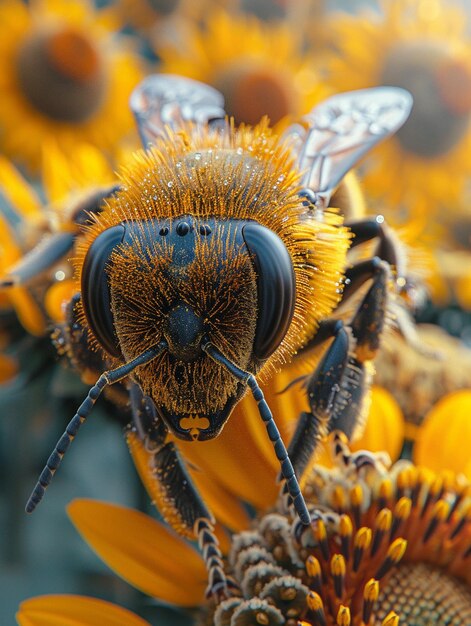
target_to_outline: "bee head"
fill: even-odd
[[[186,440],[215,438],[248,385],[201,348],[209,343],[238,369],[256,375],[268,375],[298,352],[340,299],[339,287],[350,239],[337,212],[326,213],[321,220],[311,219],[300,198],[300,176],[288,152],[264,122],[255,128],[225,129],[223,133],[191,126],[162,138],[149,151],[135,153],[120,171],[120,191],[107,201],[104,209],[85,230],[76,248],[75,266],[81,283],[83,313],[92,338],[117,365],[131,360],[162,340],[168,346],[156,359],[135,369],[131,376],[150,397],[170,430]]]
[[[292,320],[295,297],[295,278],[290,256],[281,239],[273,232],[255,221],[217,218],[198,218],[187,214],[171,218],[127,221],[105,230],[92,243],[84,260],[82,275],[82,297],[85,316],[95,338],[109,356],[128,362],[157,342],[164,340],[168,347],[157,359],[137,369],[132,375],[145,394],[152,398],[159,414],[173,434],[184,439],[211,439],[217,435],[247,387],[202,351],[202,341],[209,341],[242,370],[256,374],[282,342]]]

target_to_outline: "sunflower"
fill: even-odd
[[[404,439],[412,446],[412,458],[418,463],[435,471],[445,468],[464,474],[471,480],[471,465],[468,452],[462,441],[471,441],[471,432],[468,418],[471,407],[471,350],[460,341],[436,326],[423,324],[417,327],[417,337],[422,349],[409,345],[404,338],[395,333],[388,335],[376,361],[375,384],[394,398],[399,412],[399,419],[392,429],[397,433],[398,425],[402,424]],[[373,415],[369,425],[369,437],[371,441],[375,433],[383,430],[382,422]]]
[[[74,158],[71,162],[59,148],[56,142],[49,140],[42,147],[42,184],[41,193],[4,157],[0,157],[0,184],[2,196],[8,207],[0,215],[0,270],[2,277],[6,277],[32,248],[45,236],[53,233],[68,232],[72,229],[71,210],[80,204],[81,199],[102,186],[111,185],[114,180],[112,168],[99,150],[88,144],[76,143],[74,153]],[[18,285],[4,292],[6,303],[4,307],[13,306],[20,322],[28,333],[34,336],[44,336],[50,322],[63,321],[63,305],[77,289],[71,278],[71,269],[67,259],[63,258],[42,274],[40,282],[34,281],[34,295],[28,285]]]
[[[341,435],[333,433],[330,439],[333,468],[316,467],[311,473],[303,490],[314,521],[307,528],[292,518],[290,511],[281,509],[259,517],[248,529],[234,535],[225,547],[228,555],[226,569],[236,582],[234,596],[222,601],[204,600],[205,574],[203,561],[192,547],[156,521],[142,514],[126,508],[91,500],[76,500],[69,507],[69,514],[81,534],[105,562],[126,580],[152,597],[181,606],[199,607],[200,623],[237,626],[254,624],[295,626],[300,619],[303,626],[396,626],[400,623],[460,626],[471,621],[471,538],[470,533],[471,484],[449,473],[436,474],[402,460],[391,467],[387,454],[362,451],[352,454]],[[76,626],[99,626],[90,603],[99,601],[73,596],[45,596],[24,601],[17,616],[19,626],[41,626],[67,619]]]
[[[235,15],[220,11],[209,13],[202,26],[196,22],[185,22],[185,30],[173,39],[160,38],[155,40],[155,49],[162,62],[160,71],[189,77],[211,85],[224,94],[227,113],[237,121],[256,125],[265,114],[274,125],[286,116],[296,116],[308,112],[314,105],[325,97],[326,93],[309,53],[300,51],[299,39],[295,36],[287,23],[270,25],[263,23],[253,16]]]
[[[128,508],[103,502],[83,499],[73,501],[68,508],[69,515],[81,534],[106,563],[129,583],[149,596],[179,607],[191,607],[204,605],[207,574],[203,559],[195,549],[167,527],[149,516]],[[17,617],[19,626],[48,626],[67,623],[77,626],[149,626],[148,622],[118,606],[92,598],[74,595],[48,595],[27,600],[21,604]],[[226,540],[225,549],[229,548]]]
[[[299,619],[304,626],[395,626],[400,623],[417,625],[421,624],[462,625],[471,621],[471,539],[469,534],[470,484],[447,474],[435,475],[403,461],[391,467],[386,456],[362,451],[352,455],[341,436],[333,434],[332,440],[335,464],[332,469],[316,468],[305,485],[305,495],[311,507],[312,525],[305,528],[282,512],[261,517],[253,530],[233,537],[228,568],[240,585],[241,596],[223,601],[215,611],[214,625],[264,624],[269,625],[296,624]]]
[[[367,190],[386,205],[389,219],[395,224],[410,217],[439,236],[443,229],[437,230],[437,219],[457,206],[463,193],[465,182],[471,171],[470,130],[471,96],[471,46],[465,36],[466,16],[459,8],[441,0],[384,0],[381,4],[382,11],[355,16],[335,13],[330,24],[335,52],[329,63],[330,76],[328,82],[335,90],[344,91],[380,85],[396,85],[408,89],[414,97],[414,106],[410,118],[392,139],[380,146],[368,163],[364,180]]]
[[[109,10],[97,11],[89,0],[33,0],[27,5],[20,0],[7,0],[0,6],[0,21],[3,26],[0,44],[0,87],[2,94],[0,105],[0,145],[5,154],[37,171],[41,163],[42,147],[45,141],[53,138],[70,159],[74,157],[77,141],[90,143],[110,154],[115,154],[118,146],[133,127],[132,117],[127,106],[128,97],[141,76],[138,60],[127,41],[114,32],[118,27]]]

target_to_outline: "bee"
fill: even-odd
[[[211,513],[196,490],[171,436],[194,443],[216,438],[247,391],[252,393],[277,456],[288,496],[303,525],[311,522],[298,482],[323,432],[338,429],[351,437],[369,384],[368,364],[376,354],[385,320],[390,283],[402,280],[400,257],[395,240],[381,220],[363,219],[349,223],[331,205],[333,194],[342,194],[342,179],[367,151],[402,125],[411,109],[411,97],[402,89],[384,87],[337,95],[322,103],[280,137],[270,129],[267,119],[254,127],[236,127],[224,112],[222,95],[208,86],[176,75],[149,76],[133,93],[131,103],[145,149],[135,154],[121,172],[119,185],[76,216],[81,226],[74,238],[74,262],[79,289],[70,305],[65,332],[76,362],[85,366],[91,350],[104,369],[56,445],[25,508],[31,513],[41,500],[64,455],[105,387],[120,382],[129,398],[134,431],[153,459],[153,473],[165,504],[165,517],[181,532],[198,537],[208,570],[210,594],[228,592]],[[306,383],[310,411],[302,414],[287,451],[258,381],[287,362],[332,341]],[[346,255],[353,246],[377,238],[377,255],[349,266]],[[336,310],[366,284],[368,288],[347,324],[336,316]],[[45,243],[39,256],[52,257],[53,244]],[[3,282],[15,284],[15,273]]]

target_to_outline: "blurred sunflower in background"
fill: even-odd
[[[108,161],[98,149],[88,144],[76,142],[72,161],[67,157],[52,138],[42,143],[41,187],[34,185],[6,158],[0,156],[0,177],[1,195],[4,203],[0,218],[0,267],[2,280],[15,275],[26,254],[45,237],[52,236],[65,241],[63,246],[58,240],[59,257],[55,260],[52,256],[42,271],[37,262],[34,268],[35,275],[30,280],[26,279],[1,293],[5,300],[4,308],[8,308],[8,302],[14,308],[20,322],[29,334],[40,337],[50,330],[52,324],[63,320],[64,313],[63,306],[77,289],[72,279],[72,270],[67,257],[73,242],[72,232],[78,230],[78,225],[73,223],[75,210],[85,198],[114,182],[113,171]],[[69,238],[70,246],[63,248]]]
[[[471,170],[471,43],[469,35],[469,17],[462,6],[442,0],[379,0],[376,10],[371,9],[360,14],[331,13],[328,20],[333,51],[328,61],[329,75],[327,81],[337,92],[380,85],[397,85],[410,91],[414,99],[414,106],[410,117],[396,135],[379,147],[365,165],[363,180],[367,194],[376,202],[376,210],[385,213],[389,222],[405,228],[412,245],[419,243],[429,251],[434,268],[427,280],[432,300],[441,306],[455,303],[466,310],[471,309],[471,230],[469,181]],[[468,320],[462,322],[469,328]]]
[[[393,223],[399,223],[401,219],[418,220],[425,226],[430,226],[443,211],[449,212],[456,208],[461,200],[471,169],[470,145],[471,81],[471,46],[466,34],[467,22],[466,15],[457,5],[439,0],[383,0],[378,13],[372,10],[361,15],[331,14],[329,24],[334,52],[329,64],[329,83],[337,92],[382,85],[395,85],[409,90],[414,98],[414,106],[410,117],[395,136],[378,148],[365,171],[364,182],[368,193],[380,199]]]
[[[208,12],[203,22],[183,21],[181,31],[175,31],[165,39],[162,32],[154,41],[155,49],[161,60],[160,72],[183,75],[209,84],[224,94],[226,111],[239,123],[257,124],[265,114],[272,124],[276,124],[288,116],[295,117],[308,112],[316,103],[325,98],[327,93],[310,52],[301,48],[300,38],[286,22],[267,24],[250,15],[233,14],[221,11]]]
[[[85,142],[96,146],[109,155],[114,155],[133,128],[133,121],[127,105],[129,95],[141,77],[141,63],[127,38],[119,34],[119,25],[110,9],[97,10],[89,0],[33,0],[27,4],[19,0],[7,0],[0,5],[0,22],[3,28],[0,43],[0,148],[9,158],[28,166],[33,173],[40,167],[44,142],[53,138],[69,159],[73,159],[77,142]]]

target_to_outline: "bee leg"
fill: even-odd
[[[386,223],[383,219],[378,218],[369,218],[357,221],[349,222],[345,224],[354,235],[351,246],[353,248],[373,239],[378,238],[378,243],[374,255],[387,262],[395,271],[398,278],[403,278],[406,274],[406,256],[401,242],[394,232]]]
[[[311,411],[302,414],[288,450],[289,455],[298,477],[304,472],[319,442],[329,431],[340,430],[350,439],[361,424],[371,383],[372,371],[371,361],[375,357],[384,325],[387,295],[390,273],[388,264],[377,258],[356,264],[349,271],[350,281],[347,286],[352,290],[356,290],[368,280],[372,280],[372,284],[363,299],[351,321],[346,327],[341,320],[328,320],[321,325],[318,333],[309,344],[309,349],[333,336],[332,342],[313,374],[305,381]]]
[[[43,239],[27,254],[8,269],[8,273],[0,279],[0,287],[5,288],[27,284],[33,279],[37,277],[60,261],[72,248],[75,238],[74,234],[67,232],[60,232],[49,235]]]
[[[214,532],[214,517],[204,503],[189,474],[177,448],[173,442],[166,442],[168,432],[166,426],[159,417],[152,400],[143,394],[138,385],[132,384],[130,394],[134,431],[149,456],[149,466],[157,488],[153,492],[158,508],[164,518],[177,532],[191,539],[197,539],[208,573],[207,595],[221,600],[230,596],[230,588],[235,584],[225,576],[224,567],[217,537]]]
[[[388,307],[388,290],[391,279],[390,267],[388,263],[378,257],[376,257],[355,264],[345,272],[345,287],[343,295],[343,300],[347,299],[352,295],[369,280],[372,280],[372,284],[360,304],[349,325],[356,340],[355,355],[363,362],[374,358],[378,349]]]
[[[333,337],[333,341],[312,375],[307,379],[306,386],[311,411],[301,413],[296,429],[288,447],[288,454],[297,476],[302,476],[321,439],[328,433],[329,427],[340,390],[340,384],[344,376],[348,363],[349,357],[350,337],[342,321],[338,320],[328,320],[321,325],[320,332],[312,343],[317,345]]]
[[[394,314],[397,318],[397,324],[398,328],[407,341],[415,345],[420,350],[412,321],[408,317],[408,311],[415,309],[423,303],[426,294],[424,288],[411,278],[407,265],[407,253],[404,246],[393,229],[389,228],[382,216],[352,222],[345,223],[354,235],[351,246],[352,248],[377,238],[378,242],[373,255],[387,262],[392,270],[394,292],[402,297],[392,301],[391,306]]]

